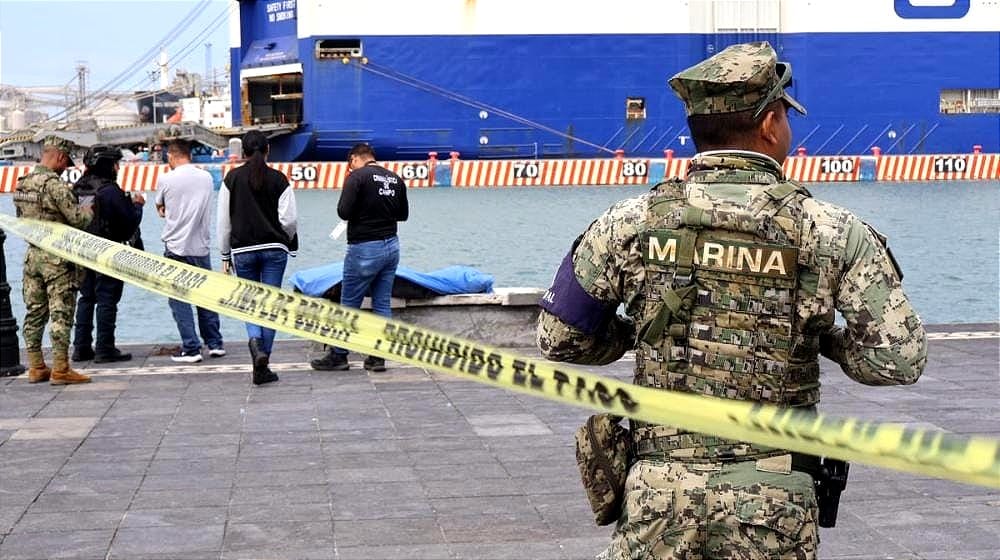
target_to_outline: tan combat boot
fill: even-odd
[[[60,356],[58,355],[54,357],[54,366],[51,375],[51,385],[61,385],[85,383],[91,382],[91,378],[72,369],[69,364],[68,356],[64,354]]]
[[[45,364],[43,355],[41,351],[28,351],[28,358],[29,362],[28,379],[28,383],[37,383],[49,381],[51,373],[50,368]]]

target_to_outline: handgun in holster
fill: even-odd
[[[840,497],[846,486],[849,472],[849,463],[840,460],[829,458],[823,458],[807,455],[793,454],[793,469],[808,473],[812,476],[818,504],[818,526],[824,528],[832,528],[836,526]]]

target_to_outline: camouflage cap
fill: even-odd
[[[807,110],[784,89],[791,85],[792,74],[790,64],[777,61],[776,53],[767,41],[733,45],[699,63],[678,73],[669,80],[670,86],[684,103],[687,115],[728,113],[749,110],[756,110],[754,117],[758,116],[769,103],[782,98],[793,108],[805,115]]]
[[[72,152],[75,147],[74,143],[68,140],[54,136],[48,136],[43,142],[43,149],[53,148],[65,153],[69,161],[69,166],[73,167],[75,164],[72,159]]]

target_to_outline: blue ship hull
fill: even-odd
[[[793,117],[794,149],[802,147],[811,155],[868,154],[876,146],[885,154],[966,153],[979,144],[985,152],[1000,152],[1000,114],[943,114],[940,109],[941,90],[1000,87],[1000,32],[799,33],[767,34],[524,35],[362,36],[365,60],[322,60],[313,55],[317,37],[296,38],[293,31],[288,36],[302,72],[302,126],[294,133],[274,139],[272,160],[340,160],[355,142],[372,143],[381,159],[425,159],[431,150],[443,157],[455,150],[464,158],[558,158],[607,156],[619,149],[634,157],[661,157],[667,148],[680,157],[694,154],[681,104],[667,85],[668,77],[732,43],[767,39],[794,68],[793,95],[808,108],[808,117]],[[641,98],[645,105],[645,119],[626,119],[626,98]],[[234,71],[234,119],[240,124],[240,80]],[[233,68],[246,67],[247,47],[232,49]],[[244,46],[253,38],[254,29],[244,29]]]

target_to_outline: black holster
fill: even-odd
[[[839,506],[840,496],[846,487],[849,469],[849,463],[840,460],[829,458],[821,458],[809,455],[793,454],[793,469],[799,471],[808,473],[813,478],[815,491],[817,499],[819,517],[817,521],[819,526],[823,528],[835,528]]]

